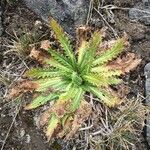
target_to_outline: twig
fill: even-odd
[[[89,10],[88,13],[87,18],[86,25],[88,25],[88,23],[91,17],[91,12],[93,9],[93,0],[90,0]]]
[[[89,130],[89,129],[93,127],[93,125],[88,126],[83,128],[80,128],[79,131]]]
[[[113,29],[104,17],[95,7],[94,9],[100,16],[106,24],[112,31],[115,37],[119,37],[118,36],[117,32]]]
[[[105,5],[107,6],[99,7],[101,9],[106,9],[113,10],[117,9],[124,10],[130,10],[132,8],[124,7],[126,8],[120,7],[118,7],[114,5]],[[135,8],[133,8],[133,9],[143,13],[147,13],[150,14],[150,11],[146,11],[141,9]]]

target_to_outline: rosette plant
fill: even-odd
[[[60,137],[65,136],[70,132],[73,132],[67,136],[70,137],[75,132],[80,125],[79,125],[82,121],[86,121],[84,117],[88,117],[89,116],[84,114],[91,114],[91,109],[89,103],[86,102],[85,97],[85,93],[90,93],[97,97],[98,101],[109,107],[112,107],[120,103],[120,100],[116,93],[112,90],[110,86],[120,83],[119,77],[122,73],[122,70],[111,67],[109,67],[109,62],[116,58],[124,49],[127,41],[126,37],[120,38],[115,41],[110,47],[105,49],[101,51],[101,45],[103,45],[103,35],[102,31],[95,31],[91,36],[89,40],[84,40],[80,41],[80,45],[74,53],[73,47],[68,37],[64,32],[60,25],[53,19],[51,19],[50,24],[51,27],[54,32],[56,38],[60,44],[61,48],[64,49],[62,53],[51,48],[47,50],[51,58],[45,58],[43,68],[35,68],[31,69],[26,72],[26,76],[32,78],[32,85],[34,85],[34,89],[39,95],[29,104],[25,108],[26,110],[33,109],[53,101],[52,105],[41,117],[40,125],[46,125],[46,133],[49,139],[56,134],[60,133],[59,134]],[[71,123],[75,124],[74,120],[76,120],[76,124],[78,127],[71,127]],[[81,113],[79,112],[83,110],[87,112]],[[97,54],[97,50],[101,52]],[[78,118],[81,121],[77,121]],[[82,116],[84,119],[81,120]],[[78,115],[75,114],[78,113]]]

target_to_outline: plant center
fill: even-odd
[[[80,86],[81,85],[83,80],[82,79],[78,73],[77,72],[73,72],[72,75],[71,79],[72,77],[72,82],[77,85]]]

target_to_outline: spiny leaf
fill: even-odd
[[[98,86],[100,83],[99,77],[96,75],[94,74],[90,75],[91,74],[83,76],[84,80],[92,84],[93,85],[94,85]]]
[[[103,64],[108,62],[109,60],[113,60],[112,59],[117,57],[119,53],[120,54],[122,52],[125,46],[126,38],[124,37],[125,38],[118,39],[112,48],[103,53],[93,62],[93,66],[95,66],[99,64]]]
[[[91,72],[96,74],[100,74],[106,76],[106,77],[113,76],[119,76],[123,73],[122,72],[121,70],[117,70],[116,68],[116,70],[112,70],[106,66],[97,66],[99,67],[95,67],[91,68]]]
[[[56,37],[60,43],[65,52],[65,54],[69,57],[71,61],[73,66],[74,66],[75,62],[75,58],[72,47],[70,43],[70,42],[69,38],[65,35],[63,30],[61,26],[53,19],[51,19],[50,24],[51,27],[55,33]]]
[[[65,90],[66,92],[59,96],[61,97],[58,98],[63,99],[73,99],[77,93],[78,91],[78,90],[71,82],[68,86],[68,88],[67,86]]]
[[[51,49],[47,50],[50,52],[54,60],[58,61],[60,64],[65,66],[71,69],[73,69],[73,68],[69,59],[65,57],[59,53],[58,53],[55,51]]]
[[[92,62],[96,53],[96,51],[102,40],[102,35],[99,31],[95,31],[92,36],[92,38],[89,42],[89,46],[88,49],[89,47],[90,61]]]
[[[91,72],[101,73],[104,72],[108,72],[109,70],[110,69],[106,66],[101,66],[103,65],[91,68]]]
[[[85,71],[83,72],[88,72],[90,68],[90,66],[91,66],[94,59],[95,53],[102,39],[102,35],[99,33],[101,32],[95,31],[93,35],[92,36],[92,37],[88,43],[87,46],[86,50],[83,51],[85,51],[81,61],[79,65],[80,68],[82,72]]]
[[[116,85],[120,83],[121,83],[122,80],[117,78],[116,76],[110,74],[110,76],[107,72],[106,74],[98,74],[100,75],[96,74],[92,74],[86,75],[82,78],[86,79],[84,80],[90,83],[95,86],[99,87],[103,86],[101,87],[108,87],[110,85]]]
[[[61,92],[62,90],[62,92],[65,91],[65,90],[67,87],[69,83],[68,81],[60,81],[62,82],[58,82],[51,86],[53,90],[54,89],[56,91],[57,91]]]
[[[60,73],[57,71],[53,71],[50,69],[35,68],[29,70],[24,74],[28,77],[41,78],[52,77],[56,77],[60,76]]]
[[[90,83],[95,86],[99,86],[97,87],[102,86],[108,86],[109,84],[108,76],[107,78],[105,75],[99,74],[101,75],[95,74],[91,74],[93,73],[83,76],[84,80]]]
[[[58,83],[58,82],[62,82],[62,81],[61,77],[56,77],[52,78],[47,78],[34,81],[32,82],[38,84],[38,89],[37,87],[36,91],[44,91],[48,89],[46,88],[48,88]]]
[[[72,101],[71,107],[70,108],[71,112],[73,112],[78,109],[78,108],[83,97],[84,92],[82,88],[79,88],[75,96]]]
[[[54,100],[54,99],[58,98],[59,94],[53,93],[50,94],[46,96],[42,95],[41,95],[37,97],[29,104],[24,108],[27,110],[34,109],[45,104],[50,101]]]
[[[76,72],[73,72],[71,76],[72,82],[73,83],[79,86],[81,85],[83,80],[82,79]]]
[[[118,78],[114,77],[116,76],[112,76],[108,78],[108,84],[111,85],[116,85],[122,82],[122,80]]]
[[[70,69],[65,66],[61,64],[57,61],[53,59],[49,59],[45,61],[45,63],[55,68],[57,68],[61,70],[70,72]]]
[[[91,92],[99,98],[100,100],[101,101],[105,104],[110,107],[113,107],[117,104],[119,104],[118,100],[119,102],[119,98],[112,95],[110,94],[112,93],[106,93],[108,92],[102,89],[100,89],[93,87],[89,87],[90,92]]]
[[[48,142],[50,140],[53,134],[59,123],[59,118],[56,118],[58,117],[54,114],[52,114],[50,119],[48,123],[46,134],[47,138],[48,136]]]
[[[87,42],[86,41],[82,41],[81,45],[78,49],[78,64],[82,64],[80,63],[82,62],[87,49]]]

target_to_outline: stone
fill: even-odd
[[[150,0],[142,0],[142,2],[138,3],[132,8],[129,10],[129,18],[133,20],[141,21],[142,22],[146,25],[150,25]]]
[[[146,80],[145,85],[146,93],[145,91],[146,97],[146,103],[150,104],[150,63],[149,63],[145,65],[144,72],[145,78]]]
[[[71,34],[75,33],[75,27],[86,23],[87,15],[88,14],[89,0],[24,0],[24,1],[28,8],[29,8],[33,11],[41,18],[47,23],[49,23],[49,17],[52,17],[57,20],[68,33]]]
[[[146,101],[145,100],[146,105],[150,105],[150,63],[146,64],[146,65],[144,69],[144,73],[146,81],[145,82],[145,87]],[[149,117],[146,121],[146,139],[150,147],[150,119]]]

